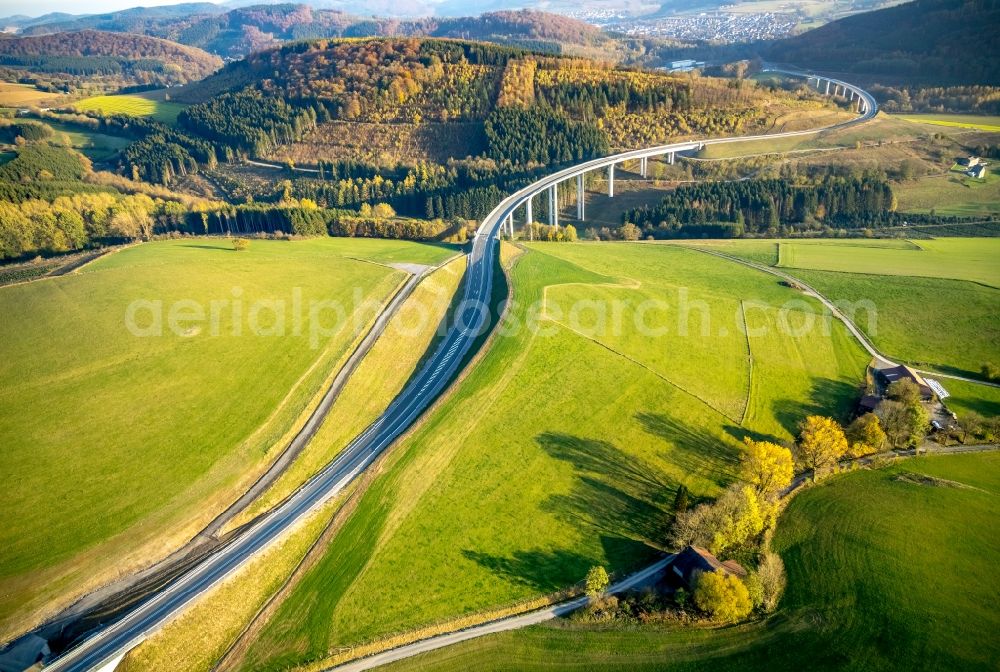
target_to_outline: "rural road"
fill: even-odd
[[[591,599],[586,596],[581,596],[548,607],[518,615],[492,621],[484,624],[429,638],[329,669],[339,672],[359,672],[482,636],[535,625],[570,613],[588,604]],[[645,568],[608,587],[607,593],[614,594],[625,592],[655,576],[666,567],[675,555],[670,554]]]
[[[112,667],[124,654],[183,610],[190,602],[238,570],[255,555],[336,494],[366,468],[430,406],[456,374],[480,333],[489,326],[493,271],[498,254],[498,233],[517,208],[542,191],[583,173],[631,160],[697,149],[704,145],[803,136],[863,122],[876,116],[877,104],[871,95],[855,87],[849,87],[866,102],[866,112],[853,120],[812,130],[678,143],[636,150],[582,163],[547,176],[504,199],[482,222],[472,242],[463,289],[463,299],[456,312],[454,325],[424,365],[382,414],[333,461],[286,500],[240,533],[237,537],[199,561],[120,619],[103,627],[55,659],[46,669],[61,670],[88,670]],[[800,72],[783,71],[796,76],[807,76]],[[829,80],[846,87],[851,86],[837,80]]]

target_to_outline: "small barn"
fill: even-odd
[[[747,576],[746,570],[739,564],[732,560],[721,562],[705,548],[694,546],[687,546],[677,554],[668,566],[668,575],[678,580],[688,589],[692,589],[699,573],[720,571],[743,578]]]

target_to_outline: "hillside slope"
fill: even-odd
[[[119,77],[138,83],[152,83],[164,85],[179,84],[200,79],[212,73],[222,64],[220,59],[199,49],[148,36],[88,30],[47,35],[0,38],[0,66],[37,73],[77,76]]]
[[[555,56],[479,42],[410,38],[303,41],[256,53],[199,82],[170,93],[173,100],[192,104],[178,116],[178,129],[172,134],[153,134],[127,150],[120,170],[158,182],[218,163],[216,181],[232,201],[276,202],[289,197],[309,199],[323,207],[349,207],[386,201],[405,216],[479,219],[495,205],[500,195],[538,171],[622,149],[648,146],[687,136],[751,134],[774,128],[779,119],[804,114],[843,114],[813,92],[790,92],[757,83],[618,68],[593,60]],[[236,165],[248,158],[272,162],[263,166]],[[179,159],[165,171],[164,156]],[[284,173],[275,170],[277,162],[289,167]]]
[[[767,59],[820,70],[845,73],[886,84],[1000,84],[1000,42],[995,37],[1000,21],[1000,3],[995,0],[917,0],[906,4],[849,17],[775,44],[764,52]]]
[[[212,5],[192,4],[186,13],[167,12],[160,8],[139,8],[90,16],[76,17],[23,27],[25,34],[43,34],[85,29],[138,33],[169,39],[227,57],[239,57],[289,41],[314,38],[387,36],[447,37],[511,43],[549,51],[560,51],[564,45],[593,46],[609,40],[597,27],[564,16],[538,11],[498,11],[475,17],[400,19],[363,17],[332,9],[319,9],[303,4],[287,3],[236,8],[222,13]]]

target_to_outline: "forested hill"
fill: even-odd
[[[192,11],[181,14],[164,12],[161,8],[139,8],[97,15],[78,17],[23,27],[24,34],[41,34],[84,29],[137,33],[168,39],[227,57],[238,57],[289,41],[325,37],[409,36],[426,37],[448,37],[509,43],[536,49],[559,52],[567,45],[592,46],[605,42],[609,39],[598,29],[584,22],[559,15],[535,11],[501,11],[466,18],[430,18],[405,20],[354,16],[337,10],[313,8],[307,5],[287,3],[244,7],[222,12],[212,6],[190,5]]]
[[[974,84],[1000,85],[1000,40],[996,34],[1000,23],[1000,3],[996,0],[918,0],[906,4],[845,18],[777,43],[764,53],[767,59],[819,70],[860,75],[870,81],[885,84],[918,84],[941,85]]]
[[[587,59],[556,56],[484,43],[441,39],[370,38],[297,42],[261,52],[227,66],[205,80],[171,92],[172,100],[192,104],[179,115],[176,129],[129,119],[102,119],[98,129],[113,135],[124,131],[138,140],[120,154],[120,173],[163,184],[202,168],[252,158],[284,163],[295,178],[289,194],[332,208],[387,199],[408,215],[428,213],[478,218],[511,179],[522,179],[531,172],[624,149],[661,144],[670,138],[762,132],[773,126],[775,119],[799,110],[816,110],[829,104],[818,96],[801,99],[796,94],[751,82],[626,69]],[[241,177],[225,188],[234,200],[284,198],[283,194],[264,194]],[[491,190],[472,207],[449,206],[448,197],[479,187]],[[293,168],[308,169],[309,179]]]
[[[209,78],[175,93],[175,100],[192,103],[212,102],[189,109],[180,122],[204,135],[224,121],[226,126],[248,123],[247,134],[258,137],[267,127],[252,123],[249,108],[229,120],[220,109],[226,101],[279,115],[275,108],[288,104],[299,114],[310,108],[315,122],[338,121],[405,124],[454,123],[482,124],[509,108],[594,126],[611,148],[638,146],[689,133],[733,134],[766,124],[765,107],[775,99],[793,100],[791,96],[739,82],[621,69],[587,59],[554,56],[484,43],[439,39],[398,38],[397,39],[321,40],[296,43],[258,53],[227,66]],[[237,142],[234,146],[261,155],[261,143]],[[294,126],[282,136],[295,140],[305,131]],[[263,145],[282,144],[280,138],[263,141]],[[519,143],[528,140],[515,134]]]
[[[41,36],[13,37],[0,37],[0,66],[34,73],[120,77],[131,81],[164,85],[179,84],[203,78],[218,69],[222,63],[220,58],[195,48],[148,36],[87,30]]]

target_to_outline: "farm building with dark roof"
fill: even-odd
[[[909,379],[916,383],[920,390],[921,396],[930,399],[933,395],[933,391],[920,374],[904,364],[890,368],[880,369],[876,372],[886,385],[905,379]]]
[[[699,573],[720,571],[743,578],[747,575],[746,570],[736,562],[731,560],[723,562],[718,560],[712,553],[703,548],[695,546],[687,546],[677,554],[668,566],[668,570],[688,588],[692,589]]]

